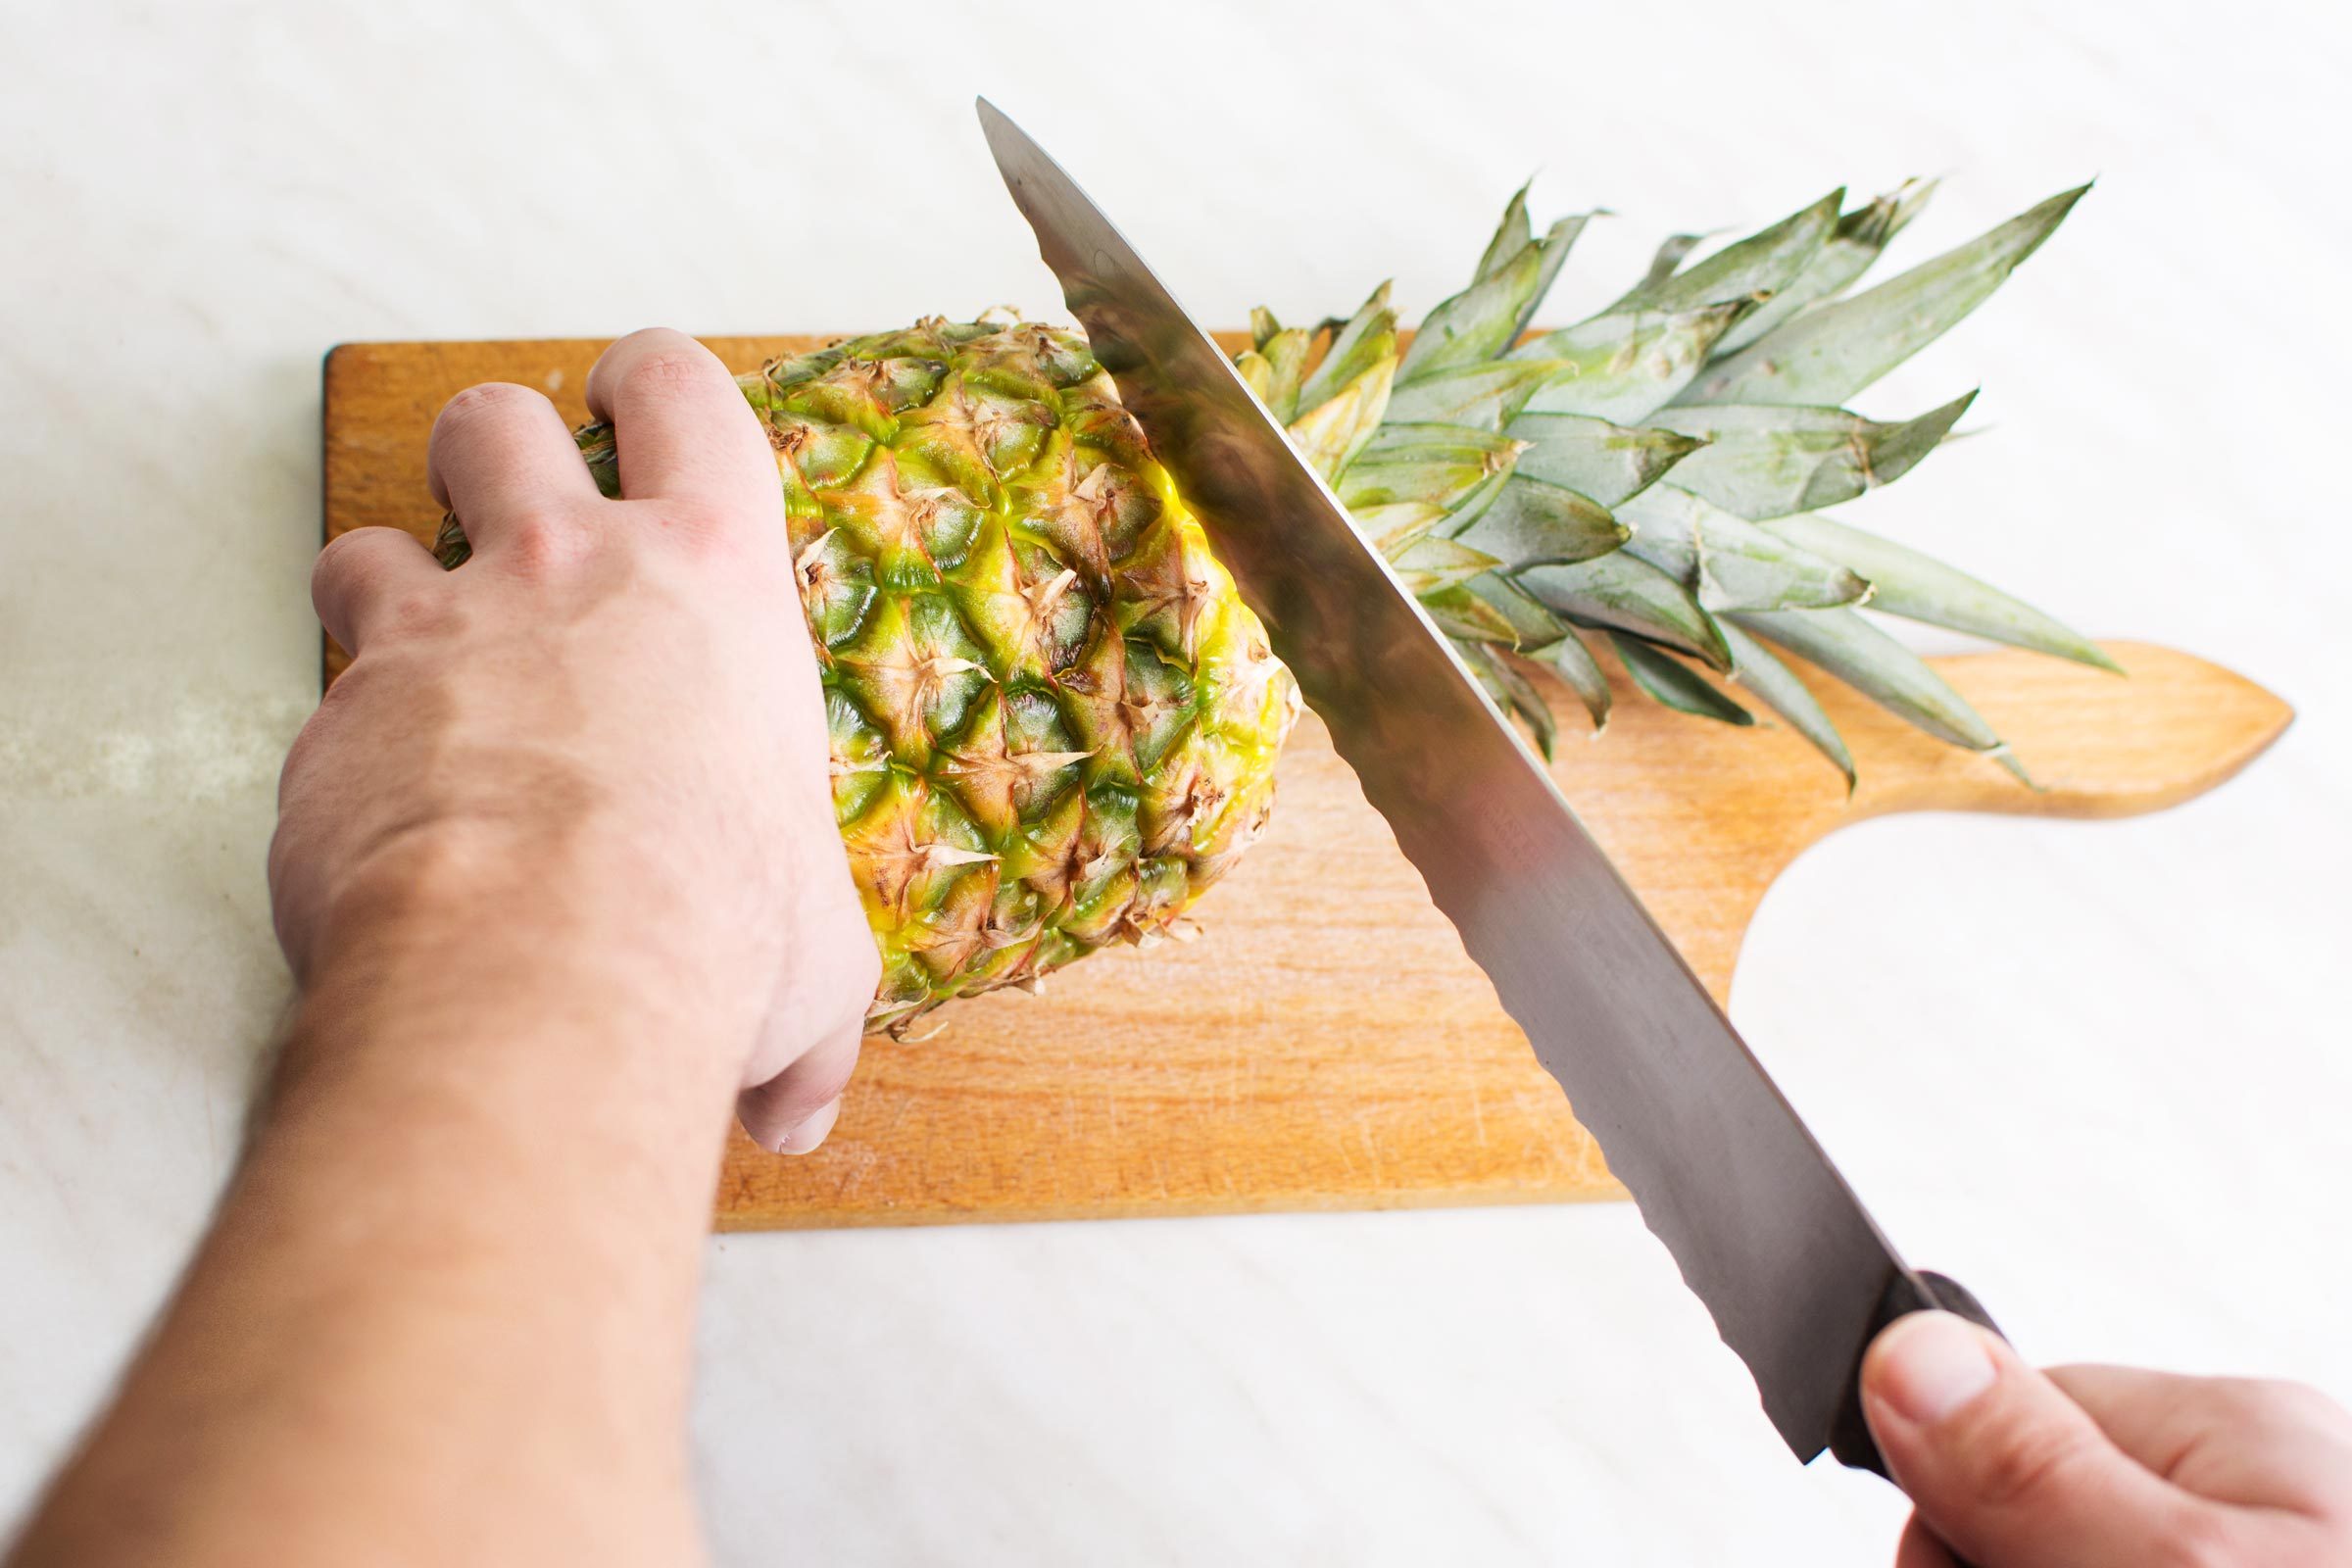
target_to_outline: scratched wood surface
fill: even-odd
[[[994,995],[942,1009],[943,1032],[923,1041],[870,1041],[834,1135],[814,1156],[780,1159],[736,1137],[717,1193],[716,1224],[733,1229],[1401,1206],[1620,1198],[1596,1146],[1541,1069],[1310,713],[1283,756],[1273,829],[1199,906],[1200,940],[1102,954],[1048,979],[1043,996]],[[2292,715],[2281,700],[2228,670],[2161,646],[2107,643],[2129,679],[2009,651],[1936,661],[2046,786],[2031,794],[1994,765],[1930,741],[1833,682],[1813,682],[1859,762],[1863,784],[1849,802],[1836,773],[1785,727],[1742,731],[1672,713],[1623,690],[1605,737],[1565,736],[1555,772],[1587,821],[1717,998],[1726,996],[1744,928],[1774,876],[1808,845],[1844,824],[1896,810],[1964,809],[2065,816],[2120,816],[2176,805],[2227,779],[2280,734]],[[324,533],[381,523],[429,537],[440,517],[423,481],[426,433],[442,401],[468,383],[499,378],[542,388],[573,421],[600,341],[345,344],[324,365]],[[708,338],[735,368],[827,338]]]

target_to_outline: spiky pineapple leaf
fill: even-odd
[[[1539,563],[1580,562],[1614,551],[1629,541],[1629,531],[1605,509],[1573,490],[1515,474],[1509,476],[1484,511],[1454,529],[1453,537],[1491,555],[1513,568]]]
[[[1458,424],[1497,432],[1516,415],[1540,385],[1559,368],[1543,359],[1510,359],[1435,370],[1396,389],[1390,401],[1391,417],[1402,421]]]
[[[1557,731],[1556,716],[1527,677],[1513,664],[1509,657],[1480,644],[1456,642],[1454,646],[1464,662],[1504,714],[1516,713],[1529,724],[1540,753],[1547,761],[1553,757]]]
[[[1389,304],[1391,283],[1384,281],[1348,321],[1339,327],[1324,358],[1300,387],[1299,406],[1312,410],[1365,373],[1377,361],[1394,358],[1396,314]]]
[[[1531,181],[1518,188],[1506,204],[1503,214],[1473,273],[1474,282],[1484,280],[1506,264],[1534,239],[1527,212],[1526,198],[1532,185]]]
[[[1850,751],[1810,689],[1761,643],[1732,619],[1719,620],[1720,629],[1734,661],[1732,679],[1752,693],[1829,759],[1844,775],[1849,795],[1858,780]]]
[[[1252,345],[1254,350],[1262,354],[1268,343],[1281,329],[1279,321],[1269,308],[1261,306],[1251,309]]]
[[[1288,424],[1287,431],[1302,456],[1328,478],[1337,477],[1371,439],[1392,402],[1392,386],[1395,370],[1394,332],[1373,340],[1386,346],[1381,355],[1360,375]]]
[[[1511,646],[1534,657],[1571,633],[1565,621],[1512,584],[1512,579],[1503,573],[1491,573],[1464,585],[1466,591],[1481,599],[1512,628]]]
[[[1675,273],[1689,254],[1708,236],[1704,233],[1678,233],[1667,236],[1655,252],[1642,284],[1637,286],[1636,292],[1661,284]]]
[[[1236,354],[1234,363],[1242,378],[1269,409],[1274,408],[1271,393],[1273,374],[1271,364],[1254,349]],[[1277,412],[1276,416],[1278,420],[1283,416]]]
[[[1717,356],[1730,354],[1765,335],[1807,307],[1841,293],[1867,270],[1890,240],[1926,206],[1937,182],[1914,179],[1840,218],[1836,230],[1795,278],[1726,333],[1713,350]]]
[[[2052,232],[2088,186],[2056,195],[1987,233],[1859,295],[1799,313],[1784,325],[1713,365],[1679,394],[1677,402],[1838,406],[1943,333],[1982,302]]]
[[[1613,507],[1634,495],[1704,444],[1676,430],[1648,426],[1627,427],[1584,416],[1557,414],[1523,414],[1506,425],[1503,435],[1527,444],[1516,460],[1515,472],[1576,491],[1604,507]]]
[[[1560,271],[1575,242],[1593,214],[1573,215],[1554,221],[1541,242],[1542,260],[1535,284],[1523,302],[1511,331],[1504,340],[1504,347],[1515,341],[1525,332]]]
[[[1526,341],[1504,363],[1545,362],[1553,369],[1513,412],[1580,414],[1623,424],[1639,423],[1684,389],[1698,372],[1711,346],[1753,303],[1743,299],[1678,313],[1640,311],[1607,315]]]
[[[2031,778],[1981,714],[1915,654],[1854,611],[1837,610],[1745,612],[1733,617],[1734,623],[1794,653],[1934,737],[1994,759],[2031,785]]]
[[[1608,309],[1613,314],[1639,310],[1680,312],[1721,302],[1776,294],[1797,278],[1837,226],[1843,192],[1841,188],[1763,230],[1725,248],[1688,270],[1658,275],[1655,266],[1646,279]]]
[[[1445,509],[1430,503],[1409,501],[1349,508],[1350,515],[1358,530],[1386,557],[1391,557],[1431,532],[1447,516]]]
[[[1424,460],[1477,461],[1507,466],[1525,444],[1501,432],[1455,424],[1400,421],[1393,416],[1385,420],[1365,449],[1365,459],[1401,457]]]
[[[1504,564],[1498,558],[1453,539],[1424,536],[1389,558],[1403,584],[1418,597],[1422,597],[1468,582]]]
[[[1297,416],[1300,381],[1311,346],[1311,335],[1303,329],[1294,328],[1273,330],[1252,350],[1239,355],[1236,362],[1245,378],[1277,419],[1287,424]]]
[[[1748,519],[1765,519],[1838,504],[1901,476],[1943,440],[1975,399],[1974,391],[1911,420],[1880,423],[1838,409],[1713,404],[1661,410],[1653,416],[1657,425],[1704,440],[1705,446],[1677,466],[1672,482]]]
[[[1426,592],[1416,592],[1417,599],[1442,630],[1457,640],[1493,644],[1511,649],[1519,645],[1518,631],[1511,619],[1476,591],[1467,580]]]
[[[1561,639],[1543,648],[1524,650],[1524,656],[1550,668],[1583,703],[1593,724],[1595,733],[1605,728],[1613,702],[1613,691],[1596,658],[1574,629],[1565,629]]]
[[[1923,553],[1825,516],[1803,515],[1778,519],[1762,526],[1806,550],[1853,568],[1873,584],[1871,609],[2121,673],[2121,667],[2091,641],[2043,612]]]
[[[1609,639],[1634,681],[1657,702],[1678,711],[1740,726],[1753,725],[1754,715],[1674,656],[1650,644],[1625,634],[1612,632]]]
[[[1447,513],[1455,510],[1479,488],[1511,471],[1509,445],[1498,454],[1461,446],[1371,445],[1348,464],[1337,485],[1338,497],[1350,508],[1412,501],[1429,503]]]
[[[1855,604],[1868,596],[1869,584],[1861,575],[1671,484],[1661,482],[1623,503],[1616,519],[1635,531],[1625,550],[1691,589],[1702,608],[1717,613],[1740,609],[1811,609]]]
[[[1521,309],[1533,293],[1542,271],[1543,253],[1532,240],[1492,271],[1486,272],[1467,288],[1434,306],[1415,332],[1398,370],[1398,381],[1408,384],[1420,375],[1446,368],[1489,361],[1512,340]]]
[[[1513,575],[1518,586],[1544,606],[1575,622],[1605,629],[1626,629],[1699,658],[1718,671],[1728,672],[1733,662],[1714,618],[1702,609],[1691,592],[1668,574],[1623,549],[1583,563],[1529,567]]]

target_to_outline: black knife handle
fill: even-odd
[[[1998,1335],[2002,1331],[1971,1291],[1947,1276],[1924,1270],[1913,1276],[1898,1274],[1889,1281],[1862,1344],[1864,1353],[1882,1330],[1900,1317],[1916,1311],[1938,1309],[1949,1311]],[[1860,1355],[1844,1393],[1830,1444],[1831,1453],[1848,1467],[1867,1470],[1892,1481],[1860,1404]],[[1968,1567],[1955,1556],[1959,1568]]]
[[[1999,1335],[2001,1330],[1969,1289],[1944,1275],[1923,1270],[1914,1275],[1896,1274],[1888,1282],[1863,1341],[1863,1351],[1888,1324],[1913,1312],[1937,1309],[1949,1311]],[[1867,1470],[1892,1480],[1865,1419],[1860,1400],[1860,1355],[1843,1394],[1829,1446],[1834,1456],[1848,1467]]]

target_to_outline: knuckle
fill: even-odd
[[[505,521],[500,531],[496,552],[510,566],[527,575],[543,576],[567,570],[588,557],[593,544],[592,532],[576,519],[549,512],[533,512]]]
[[[686,501],[664,501],[659,520],[658,535],[692,560],[711,564],[752,566],[745,531],[726,508]]]
[[[445,635],[456,628],[461,618],[452,595],[411,589],[402,592],[385,604],[379,613],[379,628],[373,636],[381,640],[431,639]]]
[[[542,394],[516,383],[487,382],[473,385],[460,391],[445,404],[440,416],[440,421],[457,424],[481,416],[527,406],[544,400]]]
[[[321,591],[355,573],[366,574],[365,563],[373,543],[367,528],[355,528],[339,534],[324,545],[315,560],[311,579],[312,594],[316,602]]]
[[[648,349],[628,363],[623,378],[624,384],[642,393],[660,394],[691,388],[708,382],[713,365],[710,354],[689,340],[667,341],[668,333],[660,345]]]
[[[2026,1505],[2064,1489],[2073,1473],[2089,1457],[2089,1443],[2082,1434],[2061,1427],[2036,1426],[1995,1436],[1985,1446],[1974,1494],[1990,1507],[2005,1509]]]

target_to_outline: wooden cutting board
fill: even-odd
[[[1042,996],[999,994],[950,1005],[931,1039],[869,1042],[835,1133],[811,1157],[776,1157],[736,1137],[717,1197],[717,1225],[737,1229],[1536,1201],[1622,1197],[1591,1136],[1577,1123],[1309,713],[1285,752],[1271,832],[1198,907],[1199,940],[1104,953],[1049,978]],[[1860,763],[1861,787],[1849,802],[1838,775],[1786,727],[1743,731],[1681,715],[1623,690],[1605,736],[1564,735],[1555,773],[1580,812],[1719,1000],[1726,996],[1744,928],[1773,877],[1809,844],[1843,825],[1895,810],[1966,809],[2067,816],[2130,815],[2181,803],[2230,777],[2281,733],[2292,713],[2278,698],[2226,669],[2160,646],[2107,643],[2130,679],[2016,652],[1936,661],[2047,788],[2030,793],[1992,763],[1932,742],[1832,681],[1814,683]],[[423,476],[426,435],[442,402],[474,381],[509,380],[545,390],[570,421],[585,418],[580,392],[601,341],[345,344],[324,363],[324,534],[380,523],[430,538],[440,518]],[[828,338],[709,338],[735,368]]]

